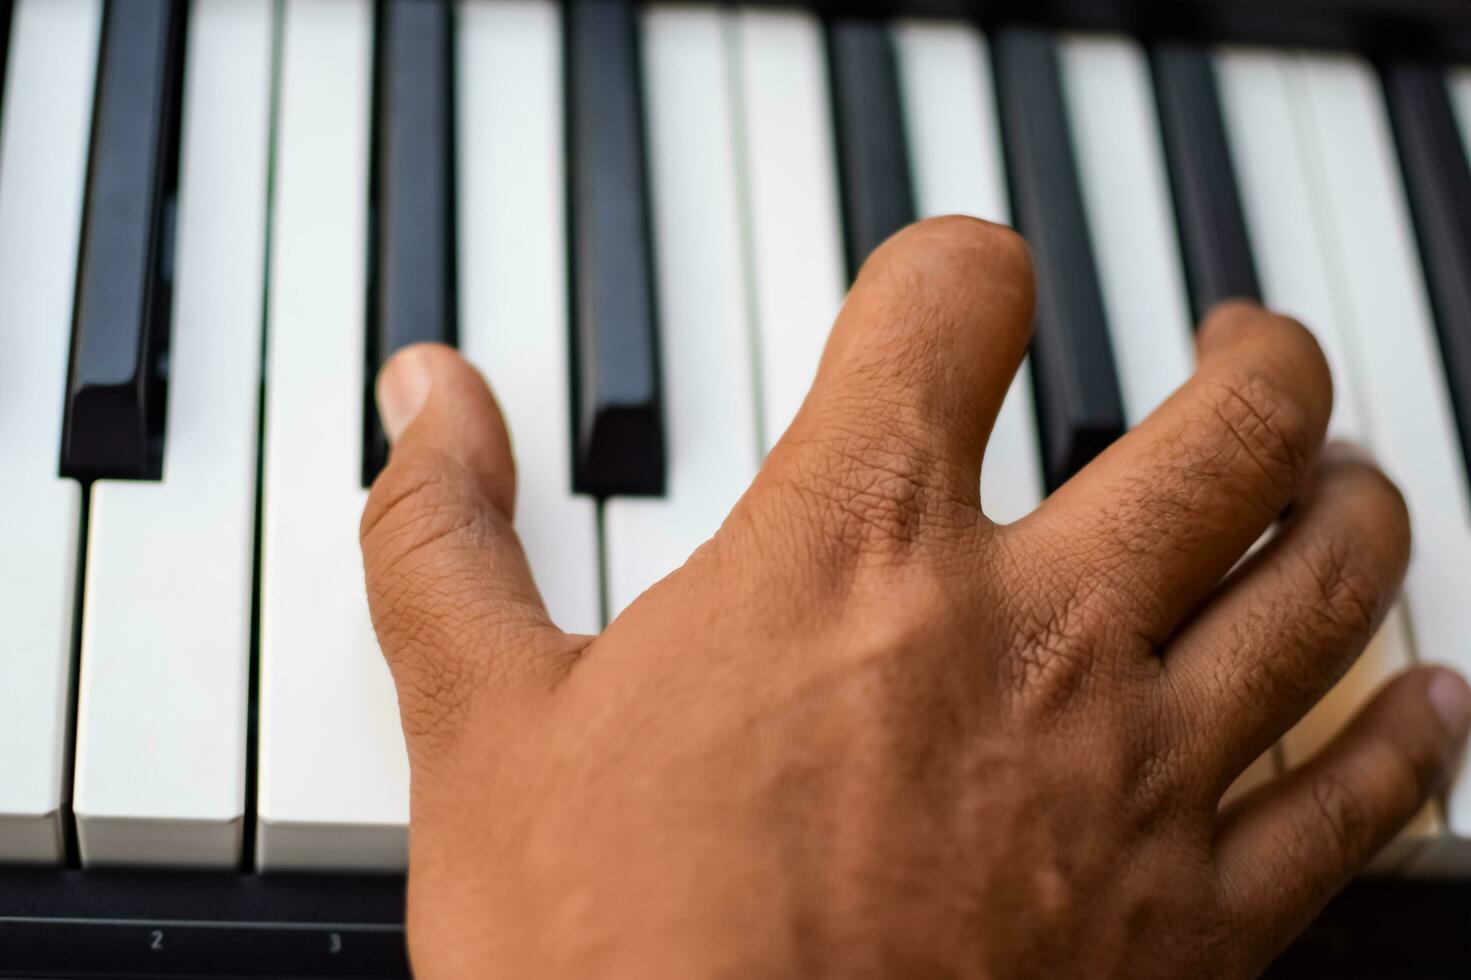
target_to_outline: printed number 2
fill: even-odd
[[[158,951],[163,949],[163,943],[164,935],[162,931],[156,929],[151,931],[150,936],[150,949],[154,951]]]
[[[334,955],[339,954],[342,949],[342,940],[339,933],[334,932],[328,934],[328,950],[329,954]]]

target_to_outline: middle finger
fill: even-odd
[[[1163,405],[1057,491],[1031,517],[1015,528],[1024,550],[1043,556],[1057,575],[1056,586],[1072,596],[1086,596],[1090,605],[1141,643],[1157,649],[1297,496],[1322,444],[1332,404],[1332,382],[1320,348],[1305,327],[1248,303],[1219,306],[1202,327],[1198,339],[1199,366],[1194,376]]]

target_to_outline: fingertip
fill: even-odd
[[[1458,767],[1471,719],[1471,691],[1459,673],[1441,666],[1420,666],[1399,673],[1317,754],[1286,772],[1234,809],[1220,830],[1217,852],[1233,898],[1243,916],[1261,915],[1266,933],[1275,925],[1282,940],[1300,930],[1323,903],[1423,812],[1427,803],[1443,791]]]
[[[375,384],[375,398],[383,428],[392,449],[384,473],[406,466],[417,471],[442,468],[448,463],[475,482],[477,488],[509,516],[514,502],[515,466],[505,419],[487,382],[478,369],[453,348],[440,343],[417,343],[398,350],[383,364]]]
[[[1471,730],[1471,688],[1460,673],[1444,665],[1422,665],[1400,672],[1370,703],[1350,727],[1351,732],[1361,723],[1363,732],[1371,739],[1386,741],[1397,746],[1397,757],[1411,763],[1421,795],[1420,803],[1442,793],[1458,771]]]
[[[979,476],[985,444],[1025,352],[1033,318],[1033,282],[1027,245],[1013,230],[972,217],[951,214],[911,224],[891,235],[864,263],[832,328],[812,387],[783,443],[806,445],[824,463],[849,473],[852,459],[861,461],[856,479],[868,486],[880,468],[879,481],[892,486],[895,460],[913,474],[902,482],[944,489],[924,497],[968,512],[978,506]]]
[[[427,401],[433,384],[432,376],[423,345],[413,345],[397,351],[381,368],[375,386],[375,397],[381,422],[390,443],[397,442],[403,432],[418,415]]]
[[[1033,263],[1030,248],[1023,237],[1011,227],[962,214],[950,214],[921,220],[898,231],[875,252],[864,266],[872,269],[871,275],[883,276],[897,271],[908,281],[918,272],[936,283],[954,289],[982,285],[989,290],[1010,285],[1024,305],[1030,305],[1033,288]]]
[[[1321,346],[1311,329],[1301,321],[1263,306],[1249,299],[1229,299],[1215,306],[1205,317],[1196,336],[1197,354],[1203,360],[1245,345],[1246,349],[1261,350],[1263,344],[1270,344],[1270,353],[1305,384],[1317,388],[1320,383],[1331,388],[1330,369]]]
[[[1425,690],[1427,700],[1440,722],[1448,740],[1458,752],[1463,746],[1471,729],[1471,688],[1460,674],[1448,668],[1437,666],[1429,669]]]
[[[1270,315],[1268,310],[1258,302],[1247,298],[1232,298],[1221,301],[1207,311],[1201,321],[1196,334],[1197,347],[1201,352],[1230,343],[1243,329],[1247,329],[1260,318]]]
[[[1320,451],[1335,401],[1334,381],[1328,359],[1312,330],[1297,319],[1268,309],[1250,300],[1233,299],[1216,306],[1205,318],[1196,337],[1198,376],[1210,373],[1235,385],[1263,381],[1283,404],[1295,406],[1305,413],[1299,422],[1315,435],[1312,456]],[[1263,421],[1277,421],[1272,415],[1262,415]]]

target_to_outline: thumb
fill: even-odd
[[[401,716],[412,759],[417,741],[456,732],[471,706],[482,698],[525,699],[548,687],[585,641],[562,633],[552,625],[511,522],[515,492],[514,463],[504,422],[492,394],[478,372],[449,347],[421,343],[399,351],[384,365],[377,382],[378,407],[392,447],[388,463],[371,488],[359,529],[368,597],[374,627],[398,689]]]

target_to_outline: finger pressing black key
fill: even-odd
[[[110,0],[103,23],[77,289],[61,472],[80,478],[157,478],[161,467],[165,393],[165,365],[172,293],[173,216],[177,186],[179,117],[184,35],[184,4],[165,0]]]
[[[915,220],[915,208],[899,94],[895,58],[887,24],[869,20],[840,20],[828,25],[828,48],[849,276],[853,278],[868,255],[891,234]]]
[[[1162,42],[1152,48],[1150,56],[1165,151],[1195,318],[1198,323],[1215,304],[1230,298],[1260,300],[1261,290],[1254,262],[1234,170],[1227,143],[1214,69],[1207,49],[1190,43]]]
[[[662,494],[665,480],[665,447],[647,202],[637,34],[633,8],[626,0],[574,0],[567,6],[567,87],[571,178],[570,201],[575,330],[573,339],[574,485],[578,491],[603,495]]]
[[[1125,421],[1102,295],[1089,237],[1064,104],[1055,45],[1049,35],[1036,30],[1014,29],[1000,31],[995,44],[997,85],[1016,216],[1034,254],[1037,300],[1032,362],[1046,479],[1050,490],[1058,487],[1125,431]]]
[[[1441,350],[1459,430],[1463,463],[1471,474],[1471,169],[1451,105],[1442,69],[1423,63],[1392,63],[1383,68],[1384,85],[1411,208],[1420,244],[1420,253],[1438,330]]]
[[[371,361],[365,403],[364,485],[371,483],[386,461],[387,445],[370,390],[378,368],[398,349],[419,341],[456,342],[456,306],[452,87],[453,71],[452,9],[448,0],[387,0],[379,10],[377,63],[373,187],[375,237],[369,303],[369,349]]]

